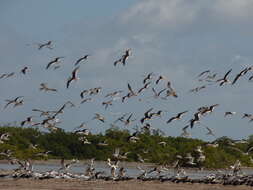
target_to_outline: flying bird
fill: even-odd
[[[49,88],[47,85],[47,83],[42,83],[40,84],[41,88],[40,86],[40,91],[42,91],[49,92],[47,91],[57,92],[57,89],[53,88]]]
[[[235,115],[236,113],[237,112],[232,112],[228,111],[224,113],[224,117],[231,116],[231,115]]]
[[[77,60],[74,65],[76,66],[82,61],[87,60],[90,55],[88,54],[86,55],[85,55]]]
[[[45,47],[49,49],[53,49],[52,46],[52,41],[49,41],[45,43],[39,43],[38,46],[39,51],[40,50]]]
[[[177,114],[177,115],[169,119],[166,123],[169,123],[175,120],[177,120],[181,119],[184,114],[188,112],[189,111],[184,111]]]
[[[27,73],[28,69],[28,67],[26,65],[23,69],[22,68],[20,72],[25,75]]]
[[[49,69],[50,66],[55,65],[60,63],[60,59],[65,58],[63,57],[56,57],[55,59],[51,61],[47,64],[46,69]]]
[[[163,89],[158,92],[153,88],[152,89],[152,90],[154,94],[153,98],[154,97],[155,98],[159,98],[162,92],[163,92],[167,89]]]
[[[93,120],[96,119],[104,123],[105,121],[105,117],[104,117],[101,115],[97,113],[95,113],[95,117],[94,115]]]
[[[198,75],[198,78],[208,73],[210,73],[210,70],[206,70],[202,72]]]
[[[239,74],[237,74],[232,83],[233,86],[237,81],[237,80],[248,72],[248,68],[243,69]]]
[[[165,77],[161,75],[160,75],[156,81],[155,80],[155,84],[157,84],[162,80],[166,79],[166,77]]]
[[[129,57],[131,54],[131,49],[128,49],[126,50],[124,55],[122,55],[122,57],[114,62],[114,66],[118,65],[116,64],[122,63],[124,67],[126,64],[126,62]]]
[[[24,126],[26,124],[32,124],[32,117],[34,116],[29,116],[31,117],[27,117],[26,120],[25,120],[21,122],[21,126]]]
[[[79,78],[77,76],[78,70],[79,72],[79,67],[77,67],[72,71],[72,75],[67,81],[67,88],[69,88],[70,84],[73,80],[77,81]]]
[[[147,81],[152,79],[153,73],[153,72],[149,73],[147,75],[143,80],[143,84],[146,84]]]
[[[231,68],[224,76],[223,78],[217,80],[216,82],[217,82],[221,83],[219,85],[221,86],[227,83],[231,83],[230,82],[227,78],[229,74],[232,70]]]
[[[14,99],[12,100],[6,100],[4,101],[9,102],[4,106],[4,110],[6,108],[11,104],[14,104],[14,108],[15,107],[19,105],[23,104],[23,100],[21,98],[24,96],[19,96]]]

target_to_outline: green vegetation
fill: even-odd
[[[201,164],[207,168],[222,168],[227,167],[232,164],[238,159],[241,161],[243,166],[253,166],[250,155],[245,154],[249,148],[253,146],[253,136],[248,137],[247,143],[236,143],[232,145],[233,140],[223,136],[215,141],[220,145],[217,147],[206,146],[208,143],[198,139],[194,139],[178,137],[165,137],[158,134],[143,133],[138,135],[140,139],[135,143],[129,141],[130,132],[126,130],[110,129],[105,132],[105,135],[100,134],[92,135],[88,135],[87,138],[91,144],[83,144],[83,142],[77,139],[82,135],[79,135],[61,130],[49,133],[42,132],[37,129],[31,128],[9,127],[0,127],[0,134],[7,133],[11,134],[9,140],[1,144],[0,145],[0,152],[8,150],[8,149],[14,151],[13,156],[20,159],[26,159],[30,158],[35,159],[46,159],[45,158],[35,155],[40,152],[51,151],[48,158],[53,159],[58,159],[63,157],[67,159],[77,158],[80,159],[85,159],[96,158],[96,160],[105,160],[111,156],[116,148],[120,148],[120,153],[129,152],[127,161],[138,161],[138,153],[143,159],[147,159],[150,162],[165,164],[172,164],[175,160],[177,155],[186,156],[187,153],[191,153],[193,156],[196,155],[195,147],[201,146],[207,159]],[[102,142],[106,141],[110,145],[106,146],[99,146],[98,143]],[[157,143],[162,142],[163,141],[167,143],[164,146]],[[31,144],[38,145],[36,149],[31,147]],[[0,157],[5,160],[5,156]]]

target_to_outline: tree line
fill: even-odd
[[[90,134],[86,136],[90,144],[85,144],[78,139],[83,135],[76,134],[72,132],[67,132],[61,129],[54,132],[44,132],[34,128],[25,128],[9,126],[0,126],[0,134],[8,133],[10,136],[8,140],[0,144],[0,152],[11,150],[15,158],[22,159],[59,159],[63,158],[68,159],[76,158],[81,160],[94,158],[97,160],[107,160],[107,158],[111,158],[116,148],[119,148],[121,153],[129,152],[126,161],[133,162],[139,162],[139,155],[147,162],[171,165],[177,160],[178,155],[185,157],[189,153],[194,156],[196,156],[195,148],[200,145],[206,157],[205,161],[201,163],[202,167],[209,168],[221,168],[228,167],[236,162],[236,160],[240,160],[243,166],[253,166],[251,155],[251,152],[247,152],[253,145],[253,136],[249,136],[249,138],[244,141],[239,141],[237,142],[227,137],[221,137],[212,142],[208,142],[198,139],[180,137],[162,136],[159,132],[155,133],[146,132],[137,134],[138,140],[135,142],[128,141],[132,134],[127,130],[122,130],[115,128],[108,129],[104,134]],[[46,158],[37,155],[37,153],[51,151]],[[107,146],[100,146],[99,142],[106,142]],[[207,146],[211,144],[213,145],[218,144],[220,146]],[[0,159],[7,159],[3,156],[0,156]],[[199,163],[197,165],[193,167],[199,167]],[[162,144],[159,142],[165,142]]]

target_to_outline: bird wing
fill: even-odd
[[[237,74],[232,83],[232,85],[236,83],[236,82],[241,76],[241,74]]]
[[[158,92],[158,96],[160,96],[162,92],[163,92],[167,89],[164,89]]]
[[[226,79],[229,74],[232,70],[231,68],[224,76],[224,79]]]
[[[71,82],[73,79],[71,78],[69,78],[67,82],[66,86],[68,89]]]
[[[81,61],[85,59],[86,58],[82,57],[78,59],[74,65],[77,66]]]
[[[76,67],[72,72],[72,78],[76,78],[77,74],[77,72],[78,72],[80,67]]]
[[[165,123],[169,123],[173,121],[176,117],[172,117]]]
[[[200,77],[205,74],[210,72],[210,70],[207,70],[202,72],[197,76]]]
[[[130,120],[133,114],[131,113],[129,117],[128,116],[127,121]]]
[[[184,114],[188,112],[189,111],[184,111],[179,113],[178,113],[177,117],[180,117]]]
[[[133,94],[135,94],[131,87],[129,83],[128,82],[128,86],[127,84],[129,91]]]
[[[54,61],[51,61],[47,64],[46,69],[50,69],[49,68],[52,64],[56,62],[56,60],[52,60]]]
[[[153,108],[151,108],[145,112],[144,115],[145,117],[149,117],[149,112],[153,110]]]
[[[157,92],[156,92],[154,88],[152,88],[152,90],[155,95],[155,96],[159,96]]]

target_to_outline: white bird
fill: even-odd
[[[4,142],[9,140],[10,134],[8,133],[3,133],[0,137],[0,144],[3,144]]]
[[[108,167],[109,165],[111,169],[111,174],[113,178],[116,178],[116,171],[118,167],[119,161],[118,160],[113,164],[110,159],[109,157],[107,161],[108,161],[107,165],[108,163]]]
[[[61,160],[61,167],[58,171],[64,170],[65,171],[69,170],[72,165],[79,162],[77,159],[72,159],[70,163],[65,164],[65,161],[63,157]]]

